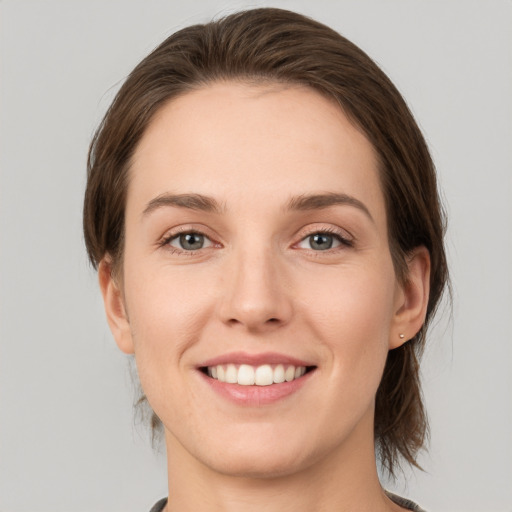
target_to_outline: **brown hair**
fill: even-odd
[[[426,328],[440,300],[448,275],[444,245],[444,217],[438,195],[434,166],[424,139],[405,102],[390,80],[362,50],[327,26],[298,14],[280,9],[263,8],[236,13],[207,24],[188,27],[170,36],[137,66],[128,77],[105,116],[92,141],[88,161],[88,177],[84,208],[84,234],[89,257],[95,268],[106,254],[112,258],[114,269],[122,265],[124,217],[128,170],[131,158],[146,128],[157,110],[166,102],[193,89],[221,80],[235,80],[244,82],[297,84],[307,86],[336,101],[356,126],[362,130],[374,147],[379,159],[381,180],[387,208],[390,250],[398,277],[403,283],[407,280],[406,257],[411,250],[419,246],[427,247],[431,260],[430,294],[425,325],[413,339],[389,353],[381,383],[376,396],[375,441],[381,463],[392,475],[400,456],[415,466],[417,453],[424,446],[428,432],[428,424],[421,393],[418,361],[424,348]]]

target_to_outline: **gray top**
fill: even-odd
[[[401,497],[392,493],[388,491],[385,491],[386,495],[395,503],[404,508],[413,512],[427,512],[411,500]]]
[[[385,491],[387,496],[394,502],[404,508],[413,512],[426,512],[415,503],[405,498],[403,498],[387,491]],[[167,498],[163,498],[156,503],[149,512],[162,512],[162,511],[167,503]]]
[[[161,512],[167,503],[167,498],[164,498],[160,500],[151,508],[150,512]]]

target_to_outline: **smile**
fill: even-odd
[[[227,353],[202,362],[196,368],[203,381],[216,394],[238,406],[249,407],[269,406],[280,402],[295,394],[310,382],[317,372],[318,366],[313,364],[313,361],[301,359],[283,353],[269,352],[254,354],[241,351]]]
[[[274,365],[266,364],[255,366],[244,364],[219,364],[204,368],[206,374],[213,379],[223,383],[237,384],[244,386],[269,386],[273,384],[281,384],[285,382],[291,382],[305,375],[313,367],[299,366],[288,364],[278,364]]]

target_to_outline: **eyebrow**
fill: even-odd
[[[147,216],[152,212],[162,207],[176,207],[219,214],[225,210],[222,205],[212,197],[199,194],[176,194],[164,193],[151,200],[147,205],[143,212],[143,216]],[[293,211],[303,211],[323,209],[333,206],[342,205],[347,205],[352,206],[362,211],[373,222],[375,221],[364,203],[352,196],[341,193],[322,193],[320,194],[301,195],[290,198],[284,210]]]
[[[162,207],[177,207],[213,213],[221,213],[223,210],[222,206],[213,198],[199,194],[174,194],[164,193],[151,200],[147,205],[143,212],[143,217]]]
[[[338,205],[345,205],[352,206],[360,210],[373,222],[375,222],[369,210],[363,202],[352,196],[341,193],[323,193],[321,194],[301,195],[290,199],[287,206],[287,210],[302,211],[322,209]]]

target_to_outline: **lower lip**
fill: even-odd
[[[290,382],[286,382],[264,386],[258,386],[254,385],[248,386],[223,382],[212,378],[200,371],[199,372],[202,377],[212,390],[230,401],[243,406],[259,406],[273,404],[285,399],[298,391],[303,385],[307,383],[315,370],[312,370],[301,377]]]

